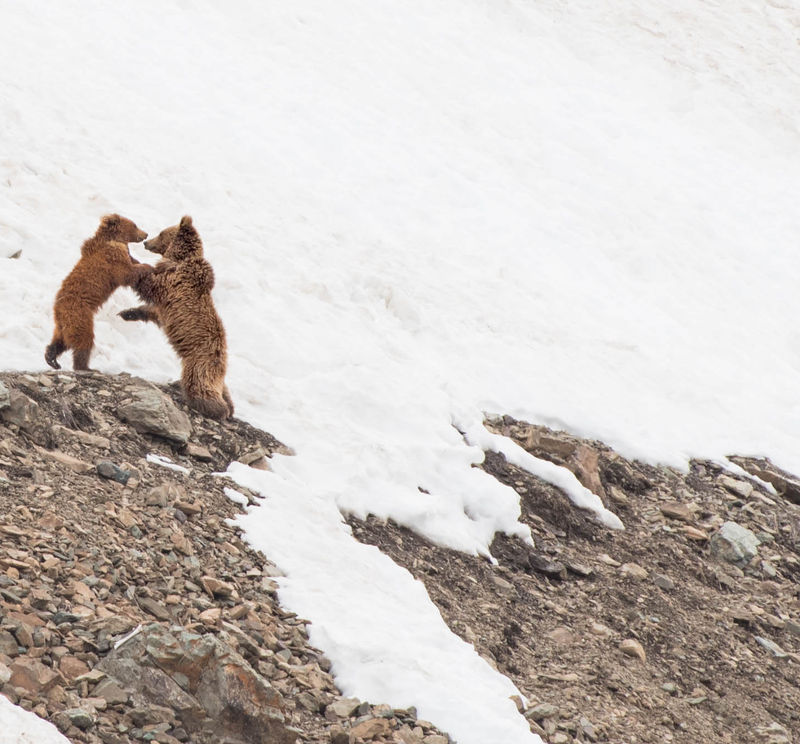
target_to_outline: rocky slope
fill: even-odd
[[[72,741],[120,744],[137,741],[262,744],[390,742],[409,744],[447,744],[447,737],[409,711],[341,697],[334,684],[327,659],[308,643],[304,620],[280,608],[275,598],[277,567],[251,549],[228,522],[244,504],[259,497],[217,475],[234,459],[265,469],[272,453],[288,450],[270,436],[236,420],[219,424],[187,411],[176,390],[129,377],[59,372],[37,375],[0,373],[0,693],[53,723]]]
[[[0,692],[55,724],[73,741],[113,744],[141,741],[172,742],[448,744],[448,737],[410,711],[341,697],[324,656],[309,645],[303,619],[281,609],[275,598],[277,567],[246,544],[227,520],[259,497],[217,475],[233,460],[266,469],[273,453],[289,451],[272,437],[237,420],[219,424],[186,411],[176,390],[131,377],[61,373],[0,375]],[[492,547],[498,565],[431,544],[391,522],[350,520],[356,538],[378,546],[422,581],[450,627],[516,683],[528,700],[517,703],[533,729],[551,744],[578,742],[793,742],[800,731],[800,482],[763,459],[740,457],[736,474],[710,462],[693,462],[687,473],[625,460],[606,446],[507,418],[486,421],[487,428],[510,437],[531,453],[567,467],[622,517],[626,531],[610,532],[579,511],[555,488],[488,452],[483,468],[520,494],[524,521],[533,529],[535,547],[498,535]]]
[[[498,535],[491,549],[499,566],[438,547],[391,523],[350,521],[357,538],[378,546],[423,581],[450,627],[517,684],[529,701],[522,709],[536,731],[551,744],[581,742],[753,742],[779,744],[800,740],[800,503],[800,483],[762,458],[734,458],[752,477],[739,470],[736,475],[711,462],[692,462],[688,473],[627,461],[605,445],[505,418],[485,422],[490,430],[510,437],[531,453],[565,466],[618,513],[627,527],[623,532],[605,530],[572,506],[561,492],[505,461],[501,454],[487,453],[484,469],[519,492],[524,519],[534,534],[535,548]]]

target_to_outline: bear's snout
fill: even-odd
[[[135,242],[139,242],[143,241],[148,237],[147,233],[141,230],[139,230]]]

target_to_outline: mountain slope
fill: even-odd
[[[0,289],[2,366],[15,370],[42,370],[53,296],[101,214],[118,210],[152,233],[191,213],[218,277],[214,297],[230,335],[230,385],[240,416],[290,444],[298,456],[280,459],[257,486],[272,496],[246,529],[285,569],[279,593],[286,606],[311,620],[312,641],[329,653],[345,692],[402,707],[411,705],[464,742],[485,741],[506,725],[514,730],[504,741],[532,741],[507,696],[516,688],[450,632],[429,599],[400,567],[351,541],[341,514],[388,518],[445,547],[486,555],[496,532],[526,536],[517,494],[476,467],[484,453],[460,434],[479,430],[486,414],[500,413],[605,442],[623,455],[685,468],[691,457],[721,462],[730,453],[762,454],[799,473],[795,253],[798,230],[798,13],[793,3],[676,3],[496,2],[301,2],[284,5],[149,2],[122,9],[94,1],[4,8],[0,39],[6,55],[0,78]],[[157,328],[126,325],[115,314],[136,299],[121,291],[98,313],[95,366],[104,373],[131,372],[162,383],[177,376],[178,363]],[[391,659],[377,650],[392,649],[396,627],[414,630]],[[369,622],[346,609],[366,606],[389,622]],[[350,578],[340,567],[366,566]]]

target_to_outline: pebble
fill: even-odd
[[[536,721],[540,721],[551,718],[558,718],[560,710],[558,706],[550,703],[542,702],[528,709],[525,713],[525,717]]]
[[[672,591],[675,587],[675,582],[670,578],[662,574],[655,574],[653,577],[653,581],[655,585],[662,589],[666,591]]]
[[[619,649],[626,655],[637,658],[644,662],[646,661],[646,655],[644,649],[640,643],[634,639],[624,639],[619,645]]]

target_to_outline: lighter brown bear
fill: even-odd
[[[131,257],[127,243],[143,241],[148,235],[131,221],[117,214],[111,214],[103,217],[94,236],[83,243],[81,250],[81,257],[70,273],[64,280],[56,296],[54,307],[55,330],[51,342],[45,350],[45,360],[52,368],[61,369],[57,359],[67,349],[73,349],[73,369],[86,371],[94,342],[94,314],[119,286],[132,286],[135,279],[140,278],[153,269],[149,265],[140,263]]]
[[[227,348],[224,327],[215,309],[211,295],[214,284],[213,269],[203,257],[202,243],[190,217],[184,216],[178,225],[164,230],[154,239],[144,244],[148,250],[164,256],[151,273],[142,276],[134,283],[134,288],[146,305],[122,311],[120,316],[129,321],[141,320],[154,322],[162,328],[182,362],[182,386],[188,405],[206,416],[221,420],[232,416],[234,409],[230,394],[224,382],[227,365]]]

